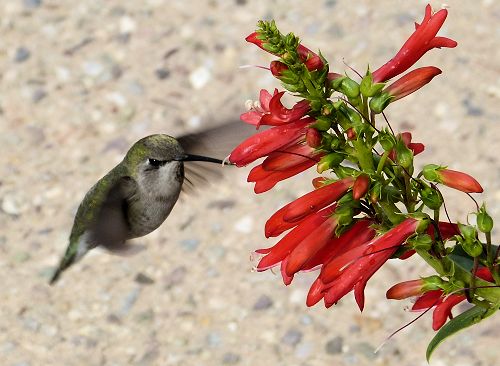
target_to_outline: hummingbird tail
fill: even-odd
[[[50,285],[53,285],[59,278],[62,272],[66,269],[72,264],[74,263],[76,255],[68,256],[69,253],[66,253],[66,254],[62,259],[57,269],[56,269],[49,282]]]
[[[58,266],[51,278],[48,284],[52,285],[60,278],[61,273],[86,254],[90,248],[86,242],[86,238],[85,237],[75,242],[71,242],[67,249]]]

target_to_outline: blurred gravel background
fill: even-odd
[[[423,16],[425,1],[300,1],[296,0],[246,1],[107,0],[103,1],[1,0],[0,9],[0,277],[2,284],[0,323],[0,364],[9,366],[76,365],[425,365],[425,347],[433,336],[430,313],[395,337],[376,355],[374,351],[390,333],[416,316],[406,311],[411,302],[385,301],[385,290],[395,282],[429,273],[418,261],[390,262],[369,282],[365,312],[360,314],[350,294],[332,309],[305,307],[305,296],[315,274],[300,275],[288,289],[273,272],[252,273],[251,250],[273,244],[263,237],[263,223],[277,208],[311,189],[308,175],[281,184],[271,193],[255,196],[246,180],[247,169],[231,170],[224,181],[203,189],[197,197],[185,197],[159,230],[134,242],[147,248],[130,259],[95,251],[66,273],[55,287],[48,287],[47,279],[65,247],[77,206],[88,188],[120,160],[131,144],[145,135],[162,132],[177,135],[239,116],[247,99],[257,99],[259,89],[279,87],[266,71],[254,68],[240,70],[239,65],[266,65],[271,58],[242,39],[254,29],[257,20],[275,18],[282,32],[295,31],[312,50],[322,49],[333,70],[343,72],[346,64],[363,71],[369,61],[374,69],[393,56]],[[415,140],[425,142],[427,151],[416,160],[443,164],[472,173],[483,185],[492,215],[500,222],[499,106],[500,102],[500,2],[492,0],[449,2],[450,14],[440,34],[457,39],[459,48],[431,51],[418,65],[436,65],[444,71],[428,87],[387,109],[394,128],[412,131]],[[448,341],[434,356],[431,365],[494,365],[499,355],[500,320],[498,316]],[[461,195],[446,195],[453,218],[463,220],[473,205]],[[435,9],[443,4],[432,0]]]

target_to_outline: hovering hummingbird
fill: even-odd
[[[202,162],[224,164],[222,159],[207,156],[192,154],[192,152],[216,150],[230,141],[239,141],[244,130],[241,123],[230,123],[201,132],[183,136],[177,139],[165,134],[158,134],[145,137],[138,141],[131,147],[122,161],[96,183],[87,193],[78,208],[70,235],[67,249],[49,283],[55,283],[63,271],[80,259],[91,249],[101,246],[111,251],[118,251],[125,248],[127,240],[144,236],[158,228],[169,215],[179,196],[184,184],[193,184],[197,181],[204,180],[220,173],[199,164],[193,168],[186,165],[186,178],[184,162]]]

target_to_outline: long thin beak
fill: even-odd
[[[179,161],[196,161],[209,162],[218,164],[231,165],[222,160],[210,157],[202,156],[200,155],[186,154],[182,156],[174,159],[174,160]]]

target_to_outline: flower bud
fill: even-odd
[[[359,95],[360,91],[360,87],[358,83],[351,79],[346,77],[342,80],[339,91],[341,92],[349,98],[357,98]]]
[[[426,186],[425,188],[420,191],[420,195],[424,204],[428,207],[433,210],[436,210],[440,208],[443,203],[443,199],[440,193],[436,190],[430,187]]]
[[[328,131],[330,128],[332,123],[331,119],[327,117],[320,116],[316,118],[316,121],[311,127],[320,131]]]
[[[352,128],[349,128],[346,132],[347,138],[350,140],[355,140],[356,138],[356,133],[354,129],[354,128],[350,127]]]
[[[370,99],[369,105],[372,112],[376,114],[380,114],[389,104],[391,100],[392,96],[388,93],[382,93]]]
[[[493,227],[493,221],[492,217],[486,212],[486,209],[484,203],[477,214],[476,223],[479,230],[484,233],[488,233],[492,231]]]
[[[412,168],[413,168],[413,152],[406,146],[402,140],[399,140],[396,145],[396,159],[399,165],[408,170]]]
[[[328,180],[327,178],[323,177],[317,177],[313,179],[312,182],[313,187],[316,189],[320,188],[326,184],[327,184]]]
[[[327,170],[337,166],[344,160],[344,155],[339,153],[330,153],[329,155],[323,156],[317,165],[317,172],[320,174]]]
[[[368,175],[364,174],[360,174],[356,179],[354,183],[352,191],[354,200],[358,200],[364,196],[368,190],[370,183],[370,179]]]
[[[282,76],[283,72],[286,70],[288,70],[288,66],[285,64],[279,61],[275,60],[270,63],[270,70],[273,75],[273,76],[278,77]]]
[[[483,192],[483,189],[479,183],[471,176],[465,173],[448,169],[438,166],[434,164],[430,164],[425,166],[423,170],[423,175],[427,180],[441,183],[447,186],[461,191],[467,193],[479,193]]]

